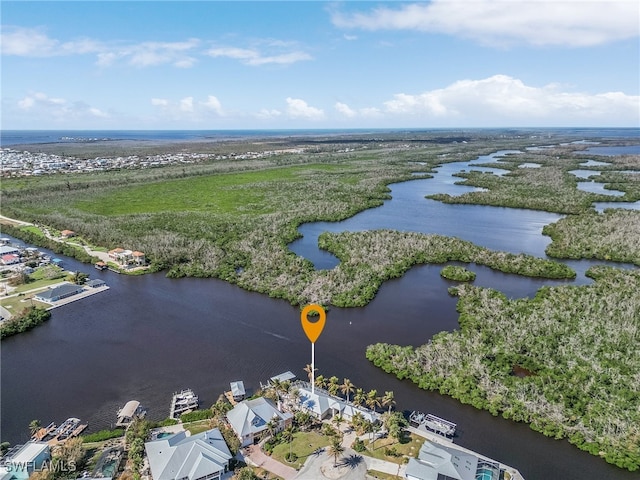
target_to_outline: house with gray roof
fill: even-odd
[[[477,456],[467,451],[451,446],[436,443],[426,440],[420,450],[418,457],[409,459],[404,477],[409,480],[499,480],[501,473],[501,469],[498,463]]]
[[[25,480],[35,471],[42,469],[46,462],[50,461],[51,457],[49,445],[45,442],[37,441],[30,441],[22,445],[17,445],[13,447],[6,453],[2,459],[2,464],[0,467],[0,479],[5,480]]]
[[[207,480],[220,479],[229,467],[229,461],[233,457],[219,429],[212,429],[201,433],[187,437],[185,431],[180,432],[173,435],[145,443],[145,448],[153,480]]]
[[[277,423],[276,431],[281,431],[292,423],[293,414],[280,412],[270,400],[261,397],[255,399],[242,401],[226,414],[227,419],[239,439],[243,447],[251,444],[260,438],[264,431],[268,429],[268,424],[273,418]]]
[[[299,394],[297,407],[306,411],[315,417],[321,420],[327,419],[339,414],[347,421],[351,421],[358,413],[366,420],[372,423],[379,421],[379,417],[377,413],[369,409],[355,405],[342,399],[332,395],[320,388],[314,388],[313,392],[306,382],[298,382],[299,387],[298,390]]]
[[[43,292],[34,295],[34,298],[38,301],[50,304],[57,301],[80,293],[84,290],[82,286],[66,282],[55,287],[48,289]]]

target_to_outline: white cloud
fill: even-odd
[[[220,116],[224,116],[224,112],[221,104],[217,97],[212,95],[209,95],[206,102],[203,102],[202,105],[206,107],[208,109],[215,112],[216,114]]]
[[[281,116],[282,112],[276,109],[271,109],[271,110],[262,108],[259,112],[258,112],[253,115],[256,117],[262,119],[273,119]]]
[[[82,38],[74,41],[64,42],[48,37],[41,29],[10,26],[3,26],[0,36],[0,43],[2,55],[33,57],[45,57],[80,54],[94,53],[100,51],[103,47],[100,43],[90,39]]]
[[[35,117],[36,116],[40,119],[45,119],[49,118],[57,122],[97,117],[100,118],[109,118],[108,114],[97,108],[93,107],[82,101],[77,101],[71,102],[62,98],[51,97],[44,93],[40,92],[36,92],[28,95],[17,102],[18,108],[24,112],[28,112]]]
[[[193,97],[189,96],[191,97],[186,97],[180,100],[179,105],[179,109],[184,112],[193,112],[194,108],[193,101]]]
[[[298,50],[284,52],[280,52],[281,49],[288,48],[292,46],[290,42],[286,42],[271,40],[264,46],[270,51],[268,53],[262,52],[257,48],[219,47],[208,50],[207,54],[213,58],[224,57],[239,60],[245,65],[258,66],[268,64],[276,64],[285,65],[312,59],[310,55],[305,52]]]
[[[346,104],[337,101],[334,107],[339,113],[348,118],[352,118],[356,116],[357,112],[352,109]]]
[[[323,110],[308,105],[304,100],[288,97],[286,100],[288,107],[287,112],[290,117],[296,119],[317,120],[321,120],[325,118],[325,115]]]
[[[169,105],[169,101],[167,99],[157,98],[152,98],[151,100],[151,104],[155,106],[159,106],[166,107]]]
[[[334,11],[332,15],[332,23],[339,28],[355,28],[367,30],[413,30],[434,33],[441,33],[472,38],[487,44],[502,45],[522,42],[537,45],[564,45],[576,47],[596,45],[640,36],[640,3],[634,0],[597,0],[583,1],[561,0],[526,0],[520,1],[496,0],[434,0],[429,3],[417,3],[400,6],[396,8],[380,7],[365,12],[345,13]]]
[[[359,38],[355,35],[344,34],[343,37],[345,40],[350,41],[354,41],[358,39]]]
[[[519,125],[564,125],[568,124],[581,125],[600,122],[608,125],[614,123],[637,125],[640,120],[640,97],[628,95],[620,92],[609,92],[598,94],[561,91],[557,83],[540,87],[528,86],[518,79],[505,75],[495,75],[489,78],[478,80],[460,80],[446,87],[417,94],[398,93],[384,103],[385,113],[395,116],[440,120],[453,120],[464,125],[505,125],[515,123]]]

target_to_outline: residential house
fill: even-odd
[[[226,414],[227,419],[240,441],[243,447],[251,444],[260,439],[261,437],[268,428],[268,424],[271,420],[275,420],[277,424],[276,431],[281,431],[291,424],[293,416],[291,413],[281,413],[271,401],[262,397],[254,399],[242,401]]]
[[[80,293],[83,291],[83,286],[77,285],[66,282],[55,287],[48,289],[43,292],[34,295],[35,300],[46,303],[53,303],[57,301]]]
[[[3,265],[11,265],[15,264],[20,263],[20,257],[16,254],[6,254],[1,256],[1,261]]]
[[[298,408],[302,408],[315,417],[321,420],[333,417],[338,414],[342,416],[345,420],[350,421],[358,412],[364,419],[373,423],[379,421],[379,417],[377,413],[366,408],[357,406],[340,398],[331,395],[322,389],[318,388],[314,388],[313,394],[309,386],[298,386],[299,400]],[[300,382],[299,385],[309,385],[305,382]]]
[[[145,443],[145,447],[153,480],[201,480],[220,479],[224,473],[228,471],[229,465],[232,455],[219,429],[212,429],[207,431],[187,437],[184,431],[177,433],[173,435]]]
[[[145,255],[143,252],[137,251],[133,251],[132,254],[133,263],[138,266],[140,266],[145,265],[146,261]]]
[[[436,443],[426,440],[420,450],[417,458],[410,458],[406,469],[405,478],[409,480],[474,480],[478,479],[495,480],[502,478],[500,465],[496,462],[486,459],[480,458],[472,453],[458,448],[451,444],[451,446]]]
[[[3,480],[26,480],[34,471],[42,469],[43,465],[51,460],[50,447],[46,442],[29,441],[23,445],[17,445],[13,447],[6,453],[2,459],[2,471],[0,471],[0,478]]]
[[[61,233],[61,237],[64,238],[70,238],[75,236],[77,234],[73,231],[69,230],[62,230]]]

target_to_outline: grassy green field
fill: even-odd
[[[351,183],[353,179],[344,172],[345,168],[338,165],[313,164],[301,166],[276,168],[251,172],[234,173],[178,179],[120,188],[86,200],[77,200],[73,206],[79,210],[98,215],[129,215],[163,212],[200,211],[212,213],[235,213],[256,215],[276,212],[279,206],[279,197],[273,194],[280,191],[298,187],[297,183],[307,177],[314,177],[318,174],[327,175],[338,173],[339,182]]]
[[[282,443],[273,448],[272,457],[277,460],[286,465],[290,465],[297,469],[301,468],[309,456],[319,448],[326,447],[331,444],[331,439],[328,437],[316,432],[298,432],[294,434],[294,439],[291,445],[291,451],[297,455],[298,459],[294,464],[289,462],[284,458],[290,452],[290,446],[288,442]]]
[[[398,464],[403,464],[407,462],[405,456],[412,458],[417,457],[419,451],[425,440],[423,437],[413,434],[405,434],[405,439],[401,442],[389,436],[385,438],[378,439],[373,443],[369,443],[368,439],[363,438],[366,448],[363,454],[376,458]],[[395,451],[396,455],[388,455],[389,450]]]

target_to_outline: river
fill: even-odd
[[[161,273],[134,277],[99,271],[66,257],[65,268],[83,271],[106,281],[110,290],[54,310],[52,320],[30,332],[2,341],[2,439],[14,443],[28,439],[28,423],[37,417],[44,424],[74,416],[90,422],[91,431],[110,427],[115,421],[117,409],[133,398],[148,407],[151,419],[166,419],[172,392],[189,387],[199,394],[204,407],[212,404],[231,381],[242,380],[250,390],[274,375],[290,369],[299,377],[310,360],[310,346],[300,327],[298,309],[283,301],[246,291],[217,279],[167,279]],[[630,479],[638,476],[610,465],[564,441],[552,440],[521,425],[463,405],[451,398],[421,390],[408,381],[400,381],[374,367],[364,357],[365,346],[377,342],[418,346],[436,333],[457,328],[456,299],[446,294],[451,283],[439,277],[440,265],[416,266],[401,278],[386,282],[369,306],[353,309],[331,308],[325,329],[316,346],[316,364],[321,374],[349,378],[358,388],[394,391],[398,410],[431,412],[459,424],[457,443],[518,468],[527,479]],[[337,224],[302,225],[307,243],[299,241],[291,248],[313,260],[318,268],[330,268],[333,256],[314,256],[313,231],[331,229],[395,228],[455,235],[487,247],[542,255],[549,239],[540,234],[543,225],[561,218],[556,214],[471,205],[447,205],[424,199],[434,186],[435,181],[422,179],[391,185],[393,200]],[[498,288],[511,297],[532,296],[541,285],[569,283],[508,275],[472,265],[478,276],[474,284]],[[591,262],[571,262],[582,272]],[[588,281],[580,274],[577,283]]]

